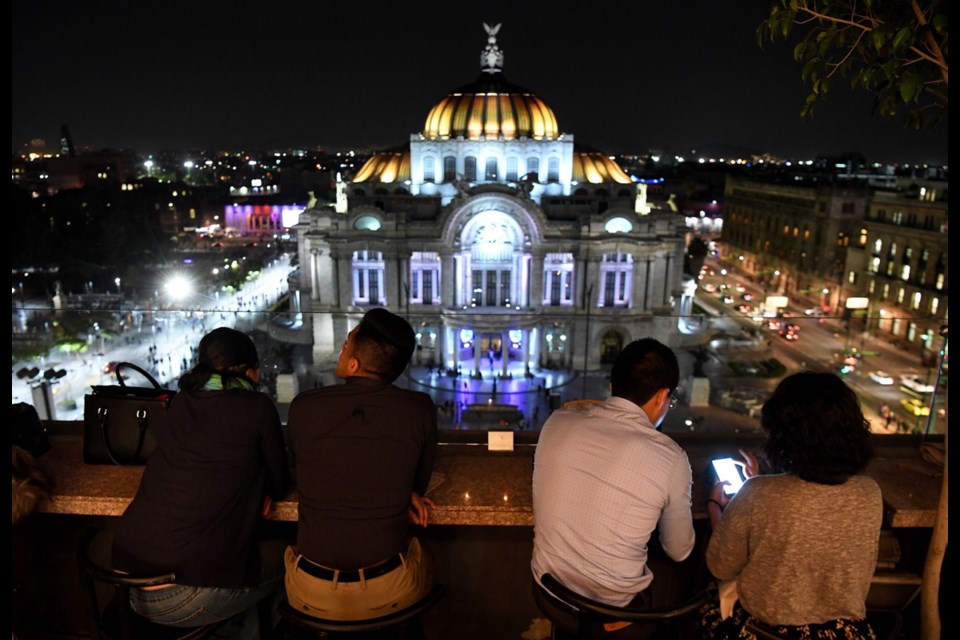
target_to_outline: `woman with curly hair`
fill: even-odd
[[[872,455],[869,426],[854,392],[835,374],[805,371],[785,377],[762,407],[761,421],[766,437],[761,453],[773,473],[759,476],[757,459],[741,450],[746,481],[735,497],[726,496],[721,483],[715,485],[706,504],[713,530],[706,554],[707,565],[725,593],[723,612],[719,600],[701,610],[701,628],[705,638],[760,638],[833,639],[876,638],[866,618],[866,598],[876,564],[882,516],[882,493],[874,480],[862,473]],[[730,611],[731,592],[738,598]]]

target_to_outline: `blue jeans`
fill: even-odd
[[[283,553],[288,543],[283,539],[260,541],[261,561],[261,582],[257,587],[239,588],[200,587],[185,585],[176,585],[162,589],[150,591],[131,589],[131,607],[138,613],[153,622],[176,627],[195,627],[234,618],[218,630],[213,637],[226,638],[237,640],[257,640],[259,636],[259,621],[257,605],[266,598],[271,599],[271,611],[275,611],[275,605],[281,597],[281,587],[284,575]]]

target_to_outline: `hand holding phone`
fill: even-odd
[[[730,457],[725,457],[712,460],[713,467],[719,480],[726,483],[723,487],[725,494],[731,496],[737,493],[737,492],[743,484],[745,478],[740,465]]]

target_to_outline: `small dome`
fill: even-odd
[[[384,183],[403,182],[410,179],[410,151],[409,142],[401,145],[377,152],[367,160],[357,173],[351,182],[380,182]]]
[[[577,182],[593,184],[610,183],[632,184],[632,179],[613,161],[600,151],[575,143],[573,156],[572,179]]]

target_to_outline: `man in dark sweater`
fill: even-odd
[[[399,388],[392,384],[406,368],[415,347],[415,335],[408,322],[382,308],[370,309],[345,340],[335,371],[346,384],[304,391],[290,405],[287,427],[299,496],[298,544],[286,550],[286,592],[290,604],[303,612],[330,619],[351,620],[377,617],[413,604],[430,590],[432,579],[429,563],[409,525],[426,526],[432,501],[424,497],[434,465],[437,437],[436,407],[428,394]]]

